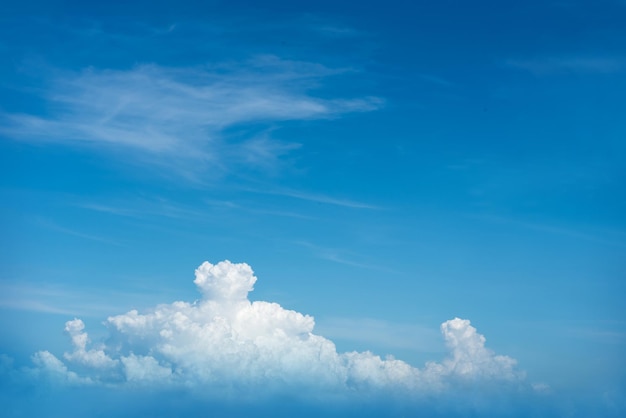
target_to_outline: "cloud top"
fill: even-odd
[[[250,266],[244,263],[234,264],[227,260],[214,265],[206,261],[199,266],[195,271],[195,278],[194,282],[198,287],[206,299],[213,300],[236,302],[246,300],[248,293],[253,290],[253,286],[257,279],[254,275]]]
[[[333,342],[313,332],[315,324],[313,317],[264,301],[251,302],[248,297],[257,279],[249,265],[223,261],[216,264],[205,262],[196,269],[194,282],[203,295],[202,299],[191,303],[182,301],[159,305],[142,313],[135,310],[108,318],[106,323],[111,335],[104,344],[92,345],[80,319],[68,320],[65,329],[71,338],[73,351],[65,353],[63,362],[47,351],[38,352],[32,357],[39,372],[65,382],[78,384],[185,387],[223,395],[259,394],[289,391],[299,388],[308,388],[303,393],[353,394],[391,391],[413,397],[452,390],[460,382],[521,382],[524,374],[517,370],[515,360],[509,357],[497,355],[485,347],[485,340],[467,320],[456,318],[442,323],[441,330],[450,352],[449,356],[441,362],[430,362],[420,369],[392,357],[383,358],[368,351],[338,353]]]
[[[509,380],[516,378],[515,360],[507,356],[496,355],[490,350],[485,347],[485,337],[477,332],[476,328],[471,325],[469,320],[456,318],[444,322],[440,327],[447,346],[451,350],[451,355],[445,362],[446,368],[453,374],[464,377],[504,378]]]

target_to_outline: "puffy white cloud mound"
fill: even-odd
[[[89,382],[119,385],[127,384],[181,386],[235,392],[249,391],[255,393],[303,386],[324,391],[353,393],[362,390],[399,390],[412,395],[440,391],[460,380],[517,381],[524,376],[515,369],[515,359],[496,355],[485,347],[485,340],[467,320],[456,318],[442,324],[441,329],[451,354],[440,363],[428,363],[423,370],[391,357],[384,359],[369,352],[338,353],[333,342],[313,333],[315,323],[313,317],[282,308],[279,304],[260,301],[250,302],[248,297],[257,279],[249,265],[223,261],[214,265],[206,261],[195,270],[195,282],[204,298],[193,303],[181,302],[160,305],[141,314],[135,310],[109,318],[106,322],[111,335],[105,344],[91,348],[82,320],[67,321],[65,330],[70,336],[75,350],[64,355],[67,365],[47,351],[37,353],[33,358],[39,369],[52,371],[48,375],[61,376],[68,382]]]
[[[112,359],[106,355],[102,348],[86,350],[86,348],[89,341],[87,333],[83,332],[85,327],[83,321],[79,319],[76,319],[66,322],[65,331],[70,335],[75,350],[71,353],[65,353],[64,357],[68,360],[90,367],[97,368],[108,368],[116,366],[118,361]]]
[[[518,373],[514,368],[517,362],[510,357],[497,355],[485,347],[485,337],[477,332],[475,328],[471,326],[469,320],[456,318],[445,322],[440,326],[447,345],[451,352],[451,356],[443,362],[450,372],[463,377],[481,377],[514,379]]]
[[[206,261],[199,266],[196,270],[194,283],[199,287],[205,298],[216,301],[231,302],[242,301],[247,300],[247,294],[253,290],[253,286],[257,279],[254,275],[251,267],[245,263],[234,264],[227,260],[214,265]]]

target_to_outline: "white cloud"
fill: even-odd
[[[248,293],[252,291],[257,278],[253,274],[253,272],[249,265],[245,264],[220,263],[213,265],[207,262],[205,262],[196,269],[194,282],[202,292],[206,299],[230,302],[239,302],[247,299]]]
[[[0,134],[17,140],[101,147],[130,151],[151,163],[173,165],[189,171],[209,169],[220,171],[228,168],[230,164],[244,163],[262,168],[282,154],[298,147],[297,143],[279,141],[264,136],[239,138],[235,141],[225,139],[224,130],[242,124],[260,122],[267,124],[284,121],[335,117],[345,113],[371,111],[381,106],[381,100],[373,97],[350,98],[320,98],[308,93],[324,78],[347,71],[330,69],[319,64],[284,60],[271,56],[261,56],[247,62],[188,68],[169,68],[156,65],[141,65],[128,70],[87,69],[81,72],[57,75],[43,98],[53,111],[48,115],[0,113]]]
[[[306,392],[354,393],[393,390],[413,397],[445,391],[460,382],[521,382],[524,375],[515,368],[515,360],[494,353],[485,347],[485,340],[467,320],[457,318],[442,323],[441,330],[451,354],[440,363],[432,362],[420,369],[392,357],[383,358],[370,352],[338,353],[332,341],[314,333],[315,322],[311,316],[282,308],[279,304],[260,301],[251,302],[248,297],[257,279],[249,265],[223,261],[216,264],[205,262],[196,269],[194,282],[203,295],[202,300],[159,305],[143,313],[133,310],[124,314],[109,317],[106,323],[110,330],[110,337],[105,344],[91,349],[82,321],[76,319],[66,322],[66,331],[71,338],[75,350],[65,355],[66,364],[46,351],[36,353],[34,360],[39,369],[66,381],[121,385],[131,384],[180,386],[195,388],[211,388],[213,393],[263,393],[307,388]]]
[[[89,341],[88,334],[84,331],[84,322],[78,318],[70,321],[66,322],[65,330],[71,338],[75,350],[71,353],[65,353],[64,357],[69,361],[94,368],[108,368],[115,367],[119,362],[108,357],[101,348],[87,350],[86,348]]]
[[[69,371],[66,365],[55,356],[46,350],[35,353],[32,357],[32,361],[38,367],[33,371],[39,376],[45,376],[57,382],[71,384],[88,384],[92,383],[91,379],[80,377],[74,371]]]
[[[465,377],[478,377],[514,379],[518,373],[515,369],[516,361],[510,357],[497,355],[485,347],[485,337],[477,333],[476,329],[470,325],[470,321],[457,318],[445,322],[440,326],[447,345],[451,352],[451,356],[445,360],[444,364],[450,373]]]
[[[132,353],[128,356],[121,358],[124,368],[125,376],[128,382],[145,382],[153,384],[167,383],[172,375],[172,371],[169,367],[160,365],[152,356],[137,356]]]

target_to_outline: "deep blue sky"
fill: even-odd
[[[67,320],[82,318],[94,347],[111,337],[101,322],[134,308],[144,313],[161,303],[198,300],[192,273],[203,261],[249,263],[259,279],[249,300],[276,302],[287,309],[315,316],[315,333],[335,342],[339,354],[353,350],[392,355],[419,369],[448,355],[438,325],[455,317],[470,319],[493,352],[516,359],[525,385],[547,389],[551,398],[538,400],[565,414],[624,414],[626,327],[623,302],[626,256],[626,4],[619,0],[594,1],[356,2],[141,2],[93,5],[75,2],[11,5],[0,16],[0,346],[6,379],[18,379],[25,388],[12,402],[15,417],[45,379],[32,377],[34,352],[47,350],[71,367],[69,338],[63,332]],[[521,401],[504,402],[486,394],[479,415],[493,407],[515,410]]]

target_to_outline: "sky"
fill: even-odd
[[[623,416],[626,412],[626,256],[626,4],[623,0],[502,2],[348,1],[287,2],[207,1],[101,2],[51,1],[6,5],[0,16],[0,381],[0,401],[8,416],[323,416]]]

